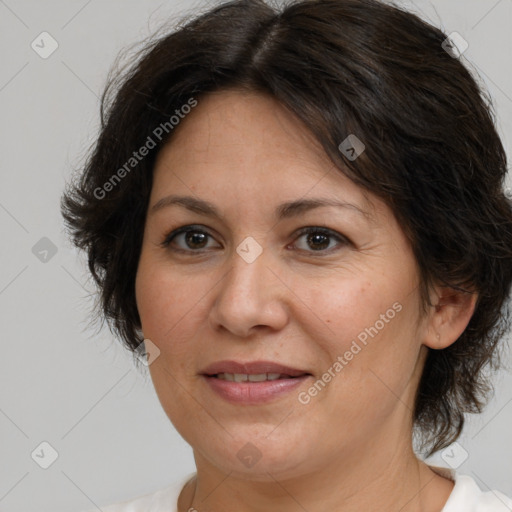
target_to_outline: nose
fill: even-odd
[[[288,316],[287,299],[291,293],[279,275],[280,271],[268,251],[264,250],[254,261],[244,259],[238,252],[233,251],[230,268],[213,290],[216,295],[210,311],[209,319],[211,327],[217,330],[222,328],[239,337],[249,337],[252,333],[266,328],[272,331],[281,329],[288,323]]]

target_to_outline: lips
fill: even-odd
[[[233,361],[219,361],[208,366],[202,370],[201,374],[204,382],[215,395],[232,404],[239,406],[247,406],[266,405],[283,399],[301,386],[308,380],[312,378],[312,374],[305,370],[269,361],[254,361],[245,363]]]
[[[280,378],[287,377],[293,378],[311,374],[305,370],[292,367],[269,361],[255,361],[243,363],[230,360],[226,360],[213,363],[203,369],[200,373],[210,377],[225,373],[230,374],[244,374],[248,375],[271,374],[280,374]]]

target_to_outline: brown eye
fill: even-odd
[[[208,238],[213,238],[209,233],[197,227],[189,226],[184,226],[173,231],[166,236],[161,244],[164,247],[169,247],[173,243],[180,242],[177,247],[172,247],[173,250],[188,252],[198,252],[203,249],[207,249]]]
[[[184,235],[184,240],[187,247],[194,249],[200,248],[204,248],[206,242],[209,235],[203,232],[195,231],[188,231],[181,234]]]
[[[338,245],[347,245],[348,241],[345,237],[329,229],[317,227],[308,227],[302,229],[299,233],[299,238],[303,237],[307,246],[298,249],[311,252],[329,252]],[[337,242],[337,244],[331,245],[332,242]]]

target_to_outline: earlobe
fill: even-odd
[[[437,288],[437,301],[433,305],[428,327],[427,331],[424,338],[424,344],[430,348],[437,350],[446,348],[454,343],[462,334],[466,328],[475,310],[478,296],[477,292],[464,292],[445,287]]]

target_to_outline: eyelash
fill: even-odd
[[[170,249],[175,252],[186,253],[193,253],[200,254],[209,250],[207,249],[200,249],[196,250],[192,249],[182,249],[169,246],[173,240],[179,235],[194,232],[205,234],[213,238],[210,234],[199,226],[188,225],[176,229],[165,235],[164,240],[159,244],[164,248]],[[347,246],[350,242],[346,237],[330,229],[318,226],[309,226],[303,228],[298,231],[297,236],[295,240],[304,235],[311,234],[320,234],[334,239],[339,242],[340,246]],[[299,249],[301,251],[315,254],[320,256],[332,253],[337,248],[324,249],[307,251],[309,250]]]

